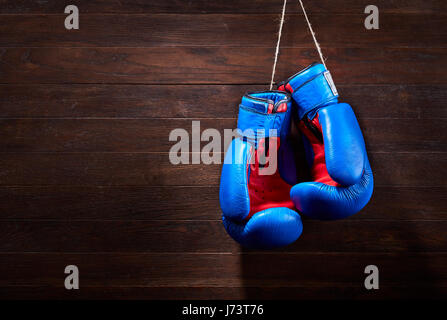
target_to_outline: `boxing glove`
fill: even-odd
[[[295,241],[300,235],[302,231],[302,225],[300,217],[296,211],[290,197],[291,186],[296,183],[296,169],[292,153],[292,146],[288,139],[291,116],[291,98],[287,93],[276,91],[247,93],[242,99],[239,109],[237,135],[232,141],[226,153],[221,175],[219,196],[223,222],[225,228],[229,235],[243,246],[251,248],[268,249],[287,245]]]
[[[299,212],[312,218],[329,220],[345,218],[358,212],[367,204],[371,197],[373,190],[373,176],[366,151],[363,136],[355,115],[349,104],[338,102],[338,93],[329,72],[322,64],[314,63],[279,85],[279,90],[291,93],[296,109],[294,115],[298,118],[300,131],[303,137],[306,156],[311,170],[312,182],[299,183],[291,189],[291,198]]]

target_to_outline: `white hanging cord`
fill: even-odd
[[[281,18],[279,30],[278,34],[278,38],[276,48],[272,73],[270,85],[270,89],[268,90],[272,90],[273,86],[274,78],[275,75],[277,62],[279,53],[280,43],[285,14],[286,8],[287,0],[284,0],[284,1]]]
[[[319,54],[321,60],[326,69],[327,69],[325,64],[323,56],[319,43],[318,43],[314,32],[310,22],[307,15],[306,11],[303,4],[301,0],[299,0],[300,3],[305,17],[310,31],[312,35],[315,45]]]

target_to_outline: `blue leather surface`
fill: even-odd
[[[221,208],[223,213],[223,223],[229,235],[244,246],[254,248],[272,248],[286,245],[295,241],[300,235],[302,231],[302,224],[299,215],[293,210],[283,207],[270,208],[256,213],[246,222],[246,218],[250,211],[250,203],[248,185],[250,172],[248,164],[252,155],[250,147],[257,148],[256,137],[256,130],[264,130],[265,134],[269,137],[269,129],[277,129],[275,136],[280,136],[280,147],[278,151],[278,164],[280,175],[284,174],[285,178],[289,180],[291,185],[296,183],[296,172],[294,160],[290,153],[291,147],[286,140],[290,127],[291,105],[290,96],[283,92],[260,92],[244,96],[239,109],[238,127],[241,131],[242,136],[233,140],[226,154],[222,170],[219,195]],[[271,104],[277,106],[286,102],[288,107],[286,112],[267,114],[268,108]]]
[[[303,227],[300,216],[294,211],[288,208],[278,207],[280,208],[272,208],[261,211],[253,215],[247,223],[236,223],[223,216],[224,227],[229,235],[238,242],[245,247],[252,248],[257,248],[268,249],[285,246],[295,241],[301,235]]]
[[[305,150],[305,157],[309,168],[311,168],[313,165],[315,155],[313,151],[312,147],[309,141],[305,135],[303,133],[302,137],[304,150]]]
[[[315,182],[307,182],[298,184],[292,187],[290,194],[293,201],[297,209],[303,214],[311,218],[323,220],[333,220],[345,218],[354,214],[361,210],[369,201],[372,195],[374,182],[371,168],[368,160],[366,157],[365,169],[360,181],[354,185],[346,187],[337,187]]]
[[[248,96],[244,96],[239,109],[238,126],[241,135],[248,138],[256,145],[256,138],[269,137],[280,137],[280,147],[278,151],[278,166],[281,177],[288,183],[292,185],[296,183],[296,167],[294,162],[293,147],[289,144],[287,139],[290,129],[290,121],[292,108],[290,100],[287,103],[287,111],[278,113],[267,114],[268,102],[258,100],[262,99],[266,99],[274,104],[279,104],[284,103],[285,99],[290,99],[287,93],[274,91],[270,92],[253,93]],[[253,95],[257,100],[250,99]],[[264,113],[261,112],[262,109],[266,109]]]
[[[242,105],[250,109],[255,110],[261,113],[267,113],[268,108],[269,104],[275,105],[282,102],[286,100],[290,100],[290,96],[283,92],[273,91],[264,91],[262,92],[253,92],[249,93],[242,97],[241,105]]]
[[[323,64],[319,63],[314,63],[300,71],[291,77],[285,82],[290,84],[290,85],[294,90],[294,92],[305,83],[314,78],[318,75],[326,71],[326,69]]]
[[[338,94],[330,85],[324,74],[326,70],[322,64],[313,64],[303,71],[296,74],[287,81],[294,90],[292,96],[297,106],[299,119],[306,117],[311,120],[317,115],[321,126],[324,145],[326,168],[331,178],[342,186],[337,187],[315,182],[300,183],[292,188],[290,193],[297,209],[302,213],[312,218],[328,220],[344,218],[358,212],[367,204],[371,197],[374,183],[371,168],[368,160],[363,136],[354,113],[349,105],[344,103],[338,103]],[[312,167],[314,154],[308,140],[304,138],[304,144],[308,161]]]
[[[322,64],[316,64],[297,74],[288,81],[293,90],[292,97],[298,106],[298,116],[300,120],[308,113],[317,108],[332,103],[336,103],[338,95],[334,95],[324,75],[327,70],[325,68]]]
[[[354,113],[348,104],[342,103],[327,106],[322,108],[318,111],[319,119],[322,129],[324,144],[326,166],[329,174],[334,181],[344,186],[354,185],[360,181],[365,166],[366,152],[363,136]]]
[[[248,109],[256,111],[263,114],[267,112],[269,103],[268,99],[260,100],[254,99],[248,96],[243,96],[242,99],[240,106],[244,106]]]
[[[295,91],[293,95],[295,101],[299,107],[298,112],[299,119],[302,119],[306,114],[319,107],[321,107],[331,103],[337,103],[337,96],[334,96],[323,74],[321,73],[315,78],[306,83]]]
[[[279,173],[283,180],[290,185],[294,185],[297,181],[297,167],[295,161],[295,156],[294,147],[291,142],[286,139],[282,139],[280,147],[277,154],[278,160],[278,167]]]
[[[279,136],[281,127],[286,117],[286,113],[264,114],[259,113],[242,105],[241,105],[239,110],[238,123],[238,129],[242,130],[241,134],[252,139],[256,137],[253,135],[262,135],[265,137],[275,136]]]
[[[227,217],[235,221],[241,221],[245,219],[249,213],[250,207],[248,188],[248,178],[247,174],[248,164],[250,160],[250,143],[239,138],[235,138],[231,143],[225,157],[221,175],[219,195],[220,204],[223,214]]]

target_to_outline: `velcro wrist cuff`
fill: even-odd
[[[293,83],[291,83],[292,87],[294,90],[292,95],[298,106],[298,113],[300,120],[308,113],[315,109],[328,104],[331,103],[337,102],[338,94],[329,71],[325,71],[320,73],[297,88],[293,88]]]
[[[280,136],[280,133],[286,114],[285,112],[281,113],[263,114],[242,105],[240,105],[239,111],[238,122],[238,126],[237,126],[241,136],[246,137],[250,139],[256,139],[270,137],[275,137]]]

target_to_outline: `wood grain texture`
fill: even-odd
[[[219,204],[219,186],[191,186],[187,187],[171,186],[167,187],[159,186],[154,187],[146,186],[25,186],[6,187],[2,186],[0,190],[0,220],[55,220],[59,221],[90,220],[124,220],[128,221],[141,220],[220,220],[221,212]],[[394,221],[407,220],[447,220],[447,187],[391,186],[376,186],[370,203],[358,214],[349,218],[353,220],[390,220]]]
[[[241,247],[227,235],[221,221],[197,221],[193,220],[173,221],[104,221],[0,221],[0,252],[74,252],[78,253],[111,252],[200,252],[205,253],[228,252],[241,253]],[[347,219],[338,221],[324,222],[305,219],[304,230],[299,240],[288,247],[276,250],[281,252],[445,252],[447,248],[447,221],[401,221],[397,224],[393,221],[356,221]]]
[[[0,185],[12,186],[53,185],[77,186],[81,185],[114,186],[196,186],[218,185],[220,176],[221,164],[203,165],[197,164],[171,165],[168,153],[3,153],[0,158]],[[447,153],[368,153],[373,170],[376,186],[420,186],[443,187],[447,186],[445,178],[447,167]]]
[[[198,118],[236,118],[241,97],[245,92],[266,90],[266,85],[206,85],[206,92],[203,85],[103,85],[91,84],[77,85],[69,84],[31,85],[0,85],[0,95],[2,99],[0,106],[0,118]],[[447,118],[447,109],[444,104],[447,99],[447,86],[395,85],[364,85],[346,84],[337,86],[343,101],[350,103],[359,119],[383,118],[414,119],[438,119]]]
[[[0,83],[96,83],[163,84],[267,84],[270,79],[274,48],[238,48],[170,47],[167,48],[0,48]],[[337,84],[432,84],[443,85],[447,84],[447,76],[443,71],[447,66],[445,57],[447,48],[384,48],[380,50],[373,48],[324,48],[330,69]],[[283,80],[317,59],[316,49],[286,48],[282,50],[277,71],[277,79]]]
[[[64,30],[64,1],[0,0],[0,298],[5,299],[245,299],[366,299],[447,298],[447,135],[446,18],[447,2],[439,0],[375,1],[380,10],[380,30],[366,31],[363,26],[365,2],[356,0],[308,1],[304,2],[343,101],[352,104],[364,134],[376,184],[371,202],[358,214],[344,221],[322,222],[303,218],[304,234],[293,246],[269,252],[243,250],[226,233],[221,222],[218,194],[221,164],[172,165],[169,161],[169,132],[175,128],[191,129],[192,120],[201,120],[201,128],[234,129],[240,97],[246,91],[266,90],[270,77],[282,0],[225,1],[137,0],[119,1],[97,0],[72,0],[80,8],[80,31]],[[297,2],[289,2],[275,81],[281,81],[318,58]],[[64,267],[70,263],[80,266],[81,290],[64,290]],[[366,291],[363,286],[365,265],[376,264],[380,270],[380,291]]]
[[[132,15],[116,14],[106,15],[102,14],[94,15],[86,14],[82,16],[82,26],[76,31],[66,30],[64,26],[65,14],[55,15],[0,15],[0,47],[178,47],[185,46],[208,47],[224,46],[237,47],[274,47],[277,40],[277,14],[259,14],[255,15],[233,14],[229,15],[215,14],[200,15],[176,14],[150,14]],[[319,36],[318,40],[325,47],[375,47],[379,46],[394,47],[439,47],[446,48],[447,26],[445,22],[445,15],[423,15],[419,14],[407,15],[381,14],[380,29],[366,33],[364,26],[365,14],[360,10],[358,14],[342,15],[325,14],[311,17],[312,24]],[[315,48],[303,15],[287,15],[280,47],[296,47]],[[132,37],[129,37],[129,30],[132,30]],[[23,30],[31,30],[24,34]],[[414,26],[425,26],[420,28]]]
[[[409,254],[399,253],[363,254],[359,253],[281,253],[271,254],[253,253],[231,254],[137,254],[133,253],[121,254],[66,254],[52,253],[8,254],[2,253],[0,268],[3,275],[0,279],[0,298],[5,299],[11,298],[10,294],[16,295],[21,286],[27,286],[28,295],[41,291],[46,295],[45,291],[65,298],[88,297],[101,297],[98,291],[103,290],[102,297],[139,298],[163,299],[176,297],[187,299],[191,297],[205,299],[204,293],[208,292],[210,298],[226,298],[231,292],[238,298],[276,298],[287,299],[326,297],[339,299],[347,296],[362,299],[411,296],[416,291],[425,293],[427,299],[446,295],[446,275],[444,271],[447,264],[446,254],[418,253]],[[77,292],[61,291],[61,272],[68,263],[78,265],[83,275],[82,289]],[[373,263],[382,266],[381,289],[373,293],[365,290],[360,290],[358,284],[363,282],[363,266]],[[183,271],[180,276],[175,266],[182,265]],[[267,296],[267,291],[270,295],[275,292],[280,296]],[[156,269],[155,265],[164,265]],[[324,266],[331,265],[329,269]]]
[[[177,0],[152,0],[148,1],[134,0],[119,1],[97,0],[73,0],[69,3],[77,5],[81,13],[275,13],[279,14],[283,0],[255,0],[251,1],[237,0],[216,1],[202,0],[187,1]],[[424,1],[416,0],[376,0],[374,4],[380,8],[381,12],[406,14],[407,13],[437,13],[444,12],[447,8],[445,1],[441,0],[428,0]],[[66,4],[57,0],[36,1],[30,0],[0,0],[0,13],[63,13]],[[305,3],[307,10],[313,13],[363,13],[366,3],[356,0],[316,0]],[[301,9],[297,4],[289,3],[286,11],[301,13]]]
[[[236,127],[237,119],[220,119],[216,120],[204,119],[197,123],[197,119],[186,120],[180,119],[150,119],[140,120],[128,119],[124,120],[56,119],[10,119],[0,121],[0,135],[3,139],[0,143],[0,152],[168,152],[180,139],[176,136],[170,141],[170,133],[176,129],[186,130],[189,136],[188,143],[192,145],[192,124],[199,125],[202,134],[204,130],[211,129],[219,130],[220,136],[215,139],[222,147],[216,151],[221,152],[227,149],[225,142],[225,131],[230,132]],[[417,120],[399,119],[362,119],[360,123],[370,152],[420,152],[425,151],[438,152],[447,151],[447,122],[443,119]],[[200,145],[202,149],[209,141],[202,141]]]
[[[302,300],[306,303],[316,303],[320,300],[377,300],[382,301],[386,299],[398,300],[409,299],[419,299],[423,296],[425,300],[438,300],[444,298],[447,294],[447,290],[445,286],[434,283],[427,286],[389,286],[374,292],[367,291],[356,283],[352,285],[332,285],[324,284],[319,287],[277,287],[273,288],[264,286],[254,287],[160,287],[155,288],[142,286],[134,287],[112,287],[107,285],[96,287],[89,287],[82,290],[69,290],[44,286],[37,287],[27,286],[0,287],[0,295],[2,299],[7,300],[27,299],[40,300],[48,299],[81,300],[89,299],[94,300],[114,299],[119,300],[238,300],[246,299],[253,300]]]

